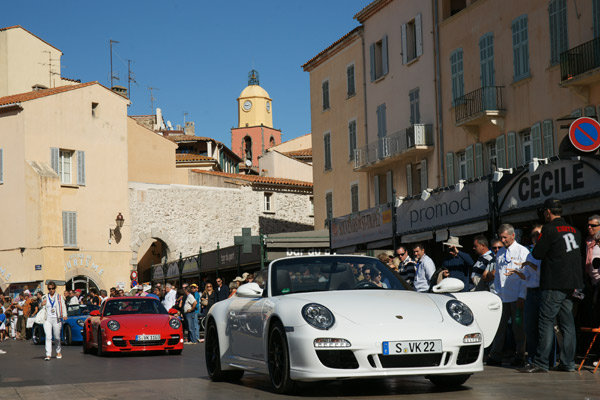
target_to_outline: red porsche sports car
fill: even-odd
[[[118,297],[106,299],[102,304],[100,310],[92,311],[86,320],[83,329],[83,351],[87,354],[91,352],[93,348],[97,348],[97,354],[101,356],[108,352],[126,352],[167,350],[169,354],[182,354],[184,340],[182,324],[174,309],[167,311],[158,300],[152,297]]]

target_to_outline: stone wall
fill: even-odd
[[[129,182],[129,192],[131,212],[132,264],[138,259],[137,252],[145,241],[151,238],[161,238],[169,247],[169,261],[178,258],[180,252],[185,256],[197,254],[201,245],[203,252],[215,250],[218,242],[221,248],[234,245],[234,236],[240,236],[244,227],[250,227],[253,235],[258,235],[261,228],[263,234],[309,230],[314,226],[313,216],[309,216],[312,191],[294,192],[285,191],[273,192],[273,213],[263,212],[264,192],[256,190],[249,186],[241,186],[237,188],[228,188],[174,185],[155,185]]]

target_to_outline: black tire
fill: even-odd
[[[242,370],[230,370],[224,371],[221,369],[219,340],[217,328],[215,323],[212,319],[208,324],[205,334],[205,359],[207,371],[211,380],[216,382],[219,381],[234,381],[239,380],[243,377],[244,371]]]
[[[284,327],[278,320],[270,328],[268,340],[268,367],[271,383],[276,392],[280,394],[286,394],[291,392],[294,387],[294,382],[290,377],[290,366],[289,351]]]
[[[87,342],[87,338],[86,331],[87,333],[87,329],[84,325],[83,334],[82,333],[83,338],[83,343],[82,341],[83,353],[85,354],[89,354],[91,353],[91,349],[88,347]]]
[[[64,336],[65,340],[64,341],[65,345],[70,346],[73,344],[72,337],[72,329],[70,325],[66,324],[65,324],[63,328],[64,330]]]
[[[97,348],[97,356],[101,357],[105,356],[105,352],[103,350],[103,343],[101,334],[101,330],[99,327],[98,332],[98,338],[97,343],[98,341]]]
[[[43,329],[42,325],[36,324],[35,324],[32,331],[32,340],[33,344],[38,345],[42,345],[43,341],[42,342]]]
[[[470,378],[471,374],[464,374],[460,375],[431,375],[427,377],[434,385],[448,388],[461,386]]]
[[[179,350],[168,350],[168,354],[171,355],[181,355],[182,353],[182,349],[177,349]]]

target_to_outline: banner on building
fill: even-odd
[[[356,213],[336,218],[331,221],[331,248],[334,249],[391,238],[393,234],[392,215],[392,210],[388,203],[386,204]]]

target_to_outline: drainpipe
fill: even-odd
[[[359,34],[361,38],[362,51],[363,71],[363,84],[364,106],[364,123],[365,141],[365,145],[367,148],[367,155],[368,153],[368,134],[367,111],[367,95],[366,72],[367,67],[366,65],[365,48],[365,44],[364,31],[360,31]],[[367,176],[367,193],[369,193],[367,197],[367,205],[366,209],[371,208],[370,198],[370,181],[369,174],[365,173]]]
[[[444,151],[443,128],[443,117],[441,80],[440,63],[440,56],[439,52],[440,48],[439,37],[439,25],[438,4],[438,0],[433,0],[434,12],[434,21],[435,43],[434,49],[435,53],[436,82],[437,90],[436,98],[437,106],[437,119],[438,141],[440,181],[440,187],[444,187],[444,174],[445,170],[444,165]]]

